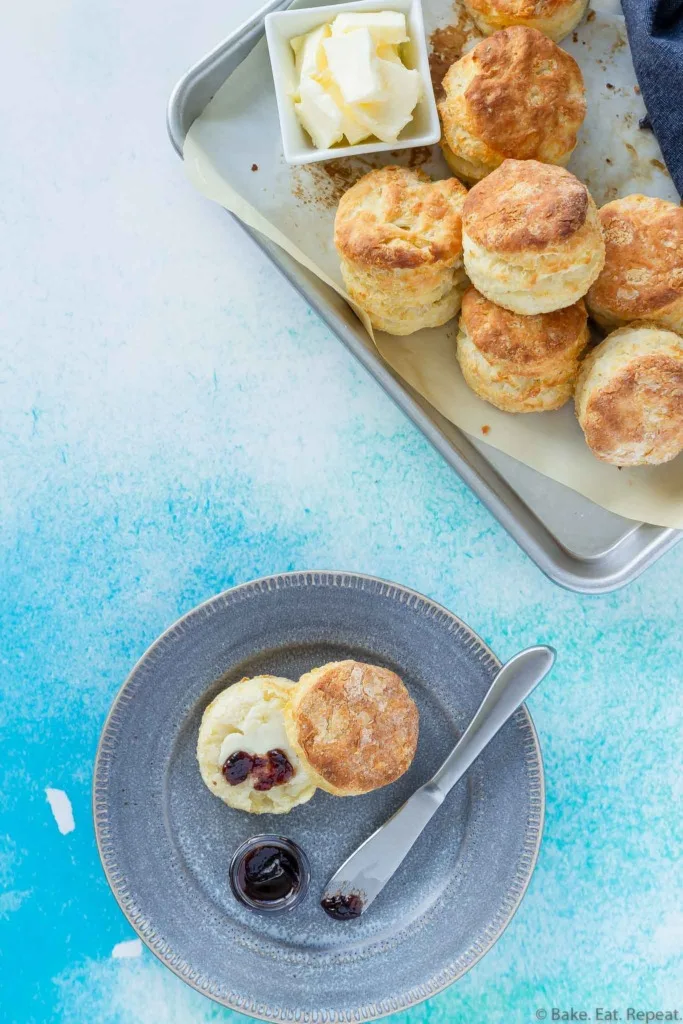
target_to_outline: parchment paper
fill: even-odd
[[[385,159],[373,156],[293,168],[283,161],[271,70],[264,39],[227,81],[192,127],[184,145],[185,168],[191,181],[204,195],[236,214],[242,221],[275,242],[337,292],[344,294],[332,233],[335,210],[343,190],[370,168],[389,162],[421,166],[435,178],[450,174],[437,149],[400,151]],[[384,360],[457,427],[586,496],[604,508],[628,518],[683,529],[683,455],[664,466],[620,470],[597,461],[588,450],[570,405],[554,413],[516,415],[500,412],[474,395],[463,381],[455,356],[456,322],[400,339],[376,331],[373,339]],[[563,45],[580,64],[586,81],[589,111],[569,168],[588,185],[598,205],[635,191],[679,202],[653,134],[638,127],[646,112],[636,84],[622,17],[594,11]],[[459,9],[441,0],[423,0],[427,33],[444,45],[473,45],[477,36]],[[367,331],[372,335],[366,316],[354,306]],[[294,6],[316,6],[315,0],[297,0]],[[432,33],[453,25],[439,37]]]

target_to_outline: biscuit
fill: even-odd
[[[463,267],[456,268],[451,276],[434,287],[430,281],[425,281],[425,286],[415,298],[415,305],[409,306],[394,297],[393,285],[383,292],[378,286],[373,276],[343,261],[341,265],[342,274],[347,290],[364,309],[371,305],[373,327],[395,335],[406,335],[421,329],[440,326],[452,319],[459,312],[462,296],[468,284]]]
[[[582,300],[563,310],[532,316],[523,316],[512,313],[492,303],[471,287],[463,298],[457,345],[457,357],[465,380],[476,394],[503,411],[524,413],[555,410],[565,404],[572,396],[579,365],[579,358],[588,343],[587,314]]]
[[[596,207],[584,184],[565,169],[534,161],[506,160],[501,166],[472,188],[463,204],[463,241],[465,270],[475,288],[493,302],[511,311],[526,315],[551,312],[572,305],[584,296],[604,265],[605,248]]]
[[[513,313],[491,302],[471,287],[462,299],[461,326],[465,327],[484,358],[505,372],[527,376],[551,376],[566,366],[576,364],[588,341],[587,311],[582,299],[570,307],[544,314],[525,316]]]
[[[509,413],[531,413],[552,411],[561,408],[571,399],[574,389],[574,378],[563,381],[553,381],[518,375],[507,375],[503,378],[484,360],[465,331],[461,329],[458,336],[458,360],[464,379],[473,392],[496,408]]]
[[[674,459],[683,449],[683,340],[678,334],[644,323],[618,329],[597,346],[583,362],[577,383],[575,399],[577,415],[588,445],[597,459],[619,466],[657,465]]]
[[[461,211],[467,189],[456,179],[433,182],[421,171],[398,167],[387,167],[369,172],[351,187],[341,199],[335,220],[334,242],[341,259],[341,271],[350,297],[367,312],[374,326],[399,335],[445,323],[458,311],[465,284],[462,257]]]
[[[287,737],[284,720],[284,709],[296,684],[288,679],[270,676],[261,676],[236,683],[223,690],[205,709],[199,731],[197,746],[197,757],[203,781],[211,792],[231,807],[253,813],[288,813],[293,807],[310,800],[316,788]],[[266,756],[273,751],[282,752],[286,761],[279,757],[274,762]],[[280,781],[290,774],[287,763],[294,773],[285,781]],[[269,770],[274,763],[275,772]],[[242,753],[250,756],[240,758]]]
[[[337,796],[357,795],[369,792],[395,781],[410,767],[416,750],[419,724],[417,708],[400,677],[388,669],[351,660],[326,664],[302,676],[286,708],[285,719],[289,739],[310,776],[319,787]]]
[[[496,168],[507,158],[537,160],[544,163],[565,165],[576,145],[577,135],[586,114],[585,89],[581,70],[572,57],[534,28],[514,27],[499,32],[481,42],[452,65],[443,80],[444,97],[438,105],[442,126],[442,150],[451,170],[470,184],[480,180]]]
[[[599,211],[606,247],[605,266],[588,293],[587,298],[590,314],[608,331],[641,319],[683,333],[683,208],[665,200],[635,194],[608,203]]]
[[[486,35],[514,25],[522,25],[536,29],[557,43],[574,30],[581,20],[586,10],[588,0],[464,0],[467,9],[478,28]]]

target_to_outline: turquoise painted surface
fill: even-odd
[[[499,943],[458,985],[395,1022],[529,1022],[539,1008],[683,1010],[682,965],[680,692],[683,660],[683,545],[625,591],[595,600],[565,593],[547,581],[240,233],[186,187],[161,132],[162,107],[175,76],[231,26],[216,2],[198,3],[190,25],[186,10],[113,2],[94,9],[80,1],[12,12],[5,65],[12,72],[32,60],[22,116],[5,94],[6,153],[0,167],[5,243],[1,250],[0,409],[0,637],[0,1019],[11,1024],[202,1024],[243,1020],[191,992],[149,955],[113,956],[116,946],[135,938],[106,887],[96,854],[90,811],[91,764],[107,707],[135,660],[174,618],[221,589],[262,574],[305,567],[347,568],[398,580],[439,600],[463,617],[504,657],[537,639],[555,644],[560,654],[553,680],[530,701],[546,757],[548,819],[540,861],[522,908]],[[72,804],[76,829],[62,836],[46,798],[46,788],[64,790]]]

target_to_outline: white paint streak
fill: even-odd
[[[204,996],[191,989],[151,957],[116,960],[110,957],[96,962],[89,959],[72,965],[63,973],[55,978],[60,1019],[71,1022],[115,1022],[119,1024],[215,1024],[245,1020],[235,1014],[221,1011]]]
[[[132,939],[134,940],[123,941],[116,944],[113,949],[111,954],[113,958],[132,958],[141,956],[142,952],[142,944],[140,939]]]
[[[68,796],[63,790],[50,788],[45,788],[45,793],[60,833],[64,835],[74,831],[75,825],[72,806]]]
[[[31,895],[32,890],[11,890],[4,892],[0,892],[0,918],[8,918],[10,914],[19,909],[27,897]]]

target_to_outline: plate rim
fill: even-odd
[[[337,1010],[329,1009],[291,1011],[283,1007],[269,1006],[253,997],[248,1000],[232,992],[220,993],[217,984],[186,962],[156,930],[153,924],[128,897],[125,877],[110,860],[108,853],[107,808],[108,743],[113,743],[117,730],[116,716],[122,705],[134,697],[129,691],[141,667],[179,633],[183,633],[191,619],[214,613],[213,606],[223,606],[245,598],[249,593],[277,590],[284,586],[338,586],[363,589],[366,584],[379,585],[378,596],[395,598],[403,595],[448,619],[468,635],[474,648],[496,668],[502,664],[486,642],[457,615],[438,602],[407,586],[368,574],[345,570],[294,570],[268,575],[238,584],[208,598],[182,615],[156,638],[136,662],[113,699],[100,733],[93,765],[92,790],[92,813],[98,855],[109,887],[120,909],[138,936],[163,965],[196,991],[223,1006],[257,1020],[272,1021],[295,1021],[299,1024],[364,1024],[397,1012],[405,1011],[438,994],[463,977],[498,941],[514,917],[529,886],[539,855],[544,829],[546,793],[542,752],[533,719],[524,703],[512,718],[528,730],[530,744],[525,746],[525,759],[531,782],[531,809],[527,818],[522,861],[493,921],[457,960],[418,987],[374,1003]]]

